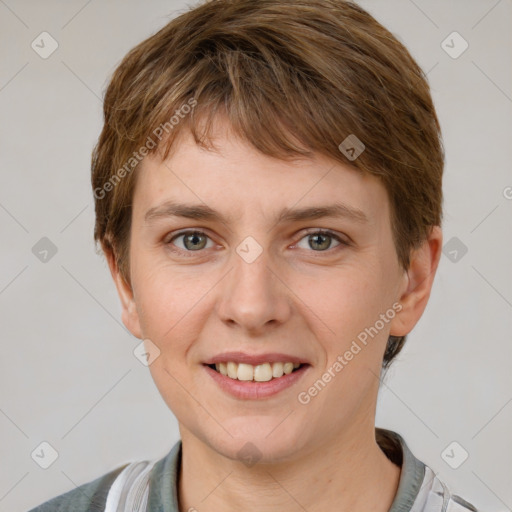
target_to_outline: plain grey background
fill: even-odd
[[[132,460],[164,457],[178,438],[177,422],[157,392],[147,368],[134,357],[133,350],[139,343],[121,324],[119,302],[104,259],[96,254],[93,243],[93,198],[90,186],[90,153],[102,127],[101,100],[107,80],[126,52],[188,7],[186,1],[98,0],[80,1],[0,0],[0,184],[0,321],[2,341],[0,400],[0,511],[21,512]],[[417,457],[429,464],[454,491],[488,512],[512,509],[512,342],[512,182],[511,161],[512,61],[511,0],[494,0],[367,0],[360,2],[404,43],[428,74],[446,145],[444,237],[446,245],[428,308],[382,385],[376,424],[401,432]],[[40,443],[47,442],[58,452],[58,458],[45,470],[30,455],[49,452]],[[32,42],[51,50],[51,40],[39,34],[47,31],[59,46],[46,60],[30,46]],[[49,243],[40,239],[47,236],[57,252],[41,253]]]

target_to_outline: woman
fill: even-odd
[[[237,511],[242,510],[464,511],[477,509],[451,492],[430,468],[414,457],[400,434],[375,427],[375,412],[381,373],[393,361],[426,308],[441,253],[442,181],[444,158],[439,124],[424,74],[401,43],[362,8],[345,1],[221,0],[203,3],[176,18],[129,53],[112,76],[104,102],[105,123],[92,159],[92,183],[96,206],[95,238],[105,253],[122,304],[124,325],[143,342],[138,353],[148,366],[162,396],[179,421],[181,439],[162,460],[130,463],[33,510]]]

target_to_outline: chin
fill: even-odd
[[[289,424],[285,426],[286,420],[280,426],[284,416],[278,418],[270,417],[258,418],[250,417],[237,418],[231,421],[226,421],[223,425],[232,437],[224,431],[220,437],[208,438],[207,444],[216,452],[232,460],[238,460],[250,467],[257,462],[270,464],[292,460],[299,449],[305,444],[300,435],[299,429]]]
[[[251,438],[239,439],[235,442],[232,440],[226,443],[222,443],[218,446],[213,447],[217,452],[234,461],[238,461],[251,468],[255,464],[274,464],[284,462],[291,461],[296,453],[297,447],[292,443],[279,439],[273,442],[259,438],[250,439]]]

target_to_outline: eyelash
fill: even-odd
[[[309,252],[318,253],[329,253],[337,249],[341,249],[350,245],[350,243],[331,231],[323,229],[313,229],[305,234],[295,243],[297,244],[306,237],[317,234],[322,235],[326,235],[339,242],[338,246],[321,251],[310,250]],[[205,231],[195,230],[188,230],[177,233],[164,243],[169,247],[172,252],[184,254],[188,256],[194,256],[194,253],[199,253],[204,252],[205,249],[195,251],[185,250],[180,248],[176,248],[172,243],[176,239],[189,234],[197,234],[206,236],[210,241],[211,239]]]

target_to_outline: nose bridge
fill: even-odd
[[[269,251],[264,249],[255,239],[249,237],[242,241],[233,253],[230,263],[232,270],[228,274],[223,291],[223,296],[220,301],[219,314],[224,321],[235,323],[248,330],[258,330],[270,323],[281,323],[285,321],[290,309],[285,287],[276,276],[275,266],[272,261]]]

